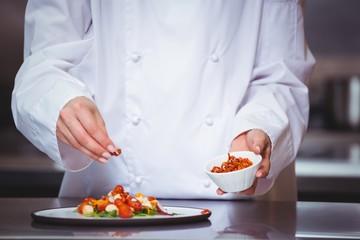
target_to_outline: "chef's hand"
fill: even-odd
[[[239,151],[251,151],[262,156],[262,160],[259,168],[256,173],[256,177],[253,185],[249,188],[245,190],[240,192],[240,194],[249,195],[254,195],[258,178],[265,178],[268,174],[270,170],[271,143],[269,138],[267,134],[263,131],[258,129],[254,129],[247,132],[243,133],[233,140],[230,147],[230,152]],[[219,188],[217,191],[217,194],[222,195],[226,193]]]
[[[105,164],[107,161],[116,150],[113,143],[108,136],[103,119],[96,105],[89,99],[85,97],[76,97],[67,103],[60,112],[56,131],[57,137],[63,142],[79,150],[91,158]]]

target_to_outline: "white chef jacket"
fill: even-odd
[[[267,192],[282,169],[294,160],[307,126],[309,108],[307,82],[315,61],[305,43],[301,2],[293,0],[263,0],[241,1],[192,0],[178,1],[166,0],[92,1],[78,0],[38,1],[28,1],[25,26],[25,60],[16,77],[12,98],[12,111],[17,128],[38,148],[66,169],[60,192],[61,197],[102,196],[119,183],[130,193],[140,192],[165,198],[239,198],[234,193],[218,197],[215,186],[203,171],[203,165],[209,159],[219,154],[227,153],[232,140],[242,132],[255,128],[264,130],[270,137],[272,144],[271,169],[269,176],[259,181],[256,196]],[[101,164],[88,158],[83,154],[61,143],[56,136],[56,124],[59,112],[68,101],[79,96],[91,98],[97,105],[105,121],[108,132],[115,145],[123,150],[121,157],[112,157],[107,164]]]

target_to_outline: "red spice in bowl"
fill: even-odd
[[[211,172],[216,173],[222,173],[235,171],[243,169],[253,165],[253,162],[247,158],[238,157],[238,158],[228,153],[228,159],[227,161],[222,163],[220,167],[218,166],[214,166],[211,171]]]

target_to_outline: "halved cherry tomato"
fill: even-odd
[[[124,194],[124,189],[121,185],[117,185],[112,191],[111,193],[113,197],[114,196],[117,194],[120,194],[120,196],[123,192]]]
[[[116,205],[125,204],[125,199],[120,198],[116,198],[118,199],[115,199],[114,204]]]
[[[88,197],[86,198],[81,202],[87,204],[91,204],[97,201],[95,198]]]
[[[87,204],[89,203],[83,202],[82,203],[78,205],[77,209],[78,213],[83,214],[83,207],[90,204]]]
[[[157,200],[156,199],[156,198],[152,196],[148,196],[150,197],[147,197],[149,201]]]
[[[126,198],[126,204],[134,209],[134,211],[140,211],[142,208],[142,203],[137,199],[130,196]]]
[[[123,218],[128,218],[132,217],[133,213],[133,209],[132,211],[131,207],[124,203],[120,201],[116,202],[118,203],[114,203],[118,209],[119,216]]]
[[[81,204],[78,205],[77,210],[80,214],[83,214],[83,207],[87,205],[89,205],[93,207],[93,205],[97,200],[94,198],[88,197],[84,199],[81,203]]]
[[[97,207],[97,210],[100,212],[105,211],[106,206],[107,206],[111,203],[109,202],[102,202],[104,203],[100,203]]]
[[[77,210],[79,214],[82,214],[82,208],[83,204],[79,204],[77,207]]]

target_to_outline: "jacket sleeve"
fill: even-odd
[[[93,73],[90,67],[93,41],[92,34],[90,8],[87,1],[58,1],[30,0],[26,8],[25,21],[24,61],[16,77],[11,106],[16,127],[22,134],[40,150],[66,168],[72,170],[78,170],[88,165],[91,161],[78,151],[62,146],[60,151],[56,133],[56,124],[59,112],[66,103],[77,96],[85,96],[91,98],[91,88],[87,83],[92,77]],[[68,151],[76,151],[77,161],[66,161]]]
[[[301,1],[265,1],[263,8],[263,13],[261,22],[255,66],[247,93],[236,116],[236,126],[233,134],[235,138],[240,133],[252,129],[262,129],[269,135],[272,145],[271,168],[268,177],[260,180],[255,195],[262,195],[271,187],[279,173],[294,160],[307,128],[309,111],[308,89],[307,84],[315,62],[306,44],[304,33],[303,16]]]

